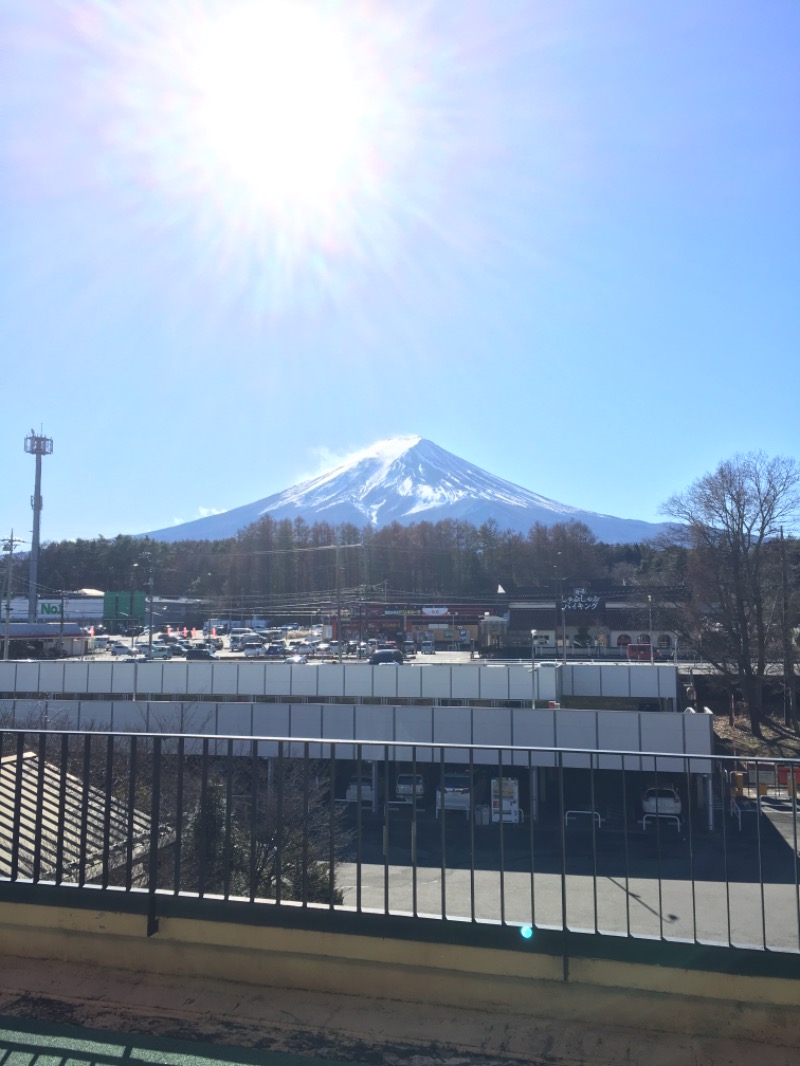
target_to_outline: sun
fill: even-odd
[[[334,21],[298,1],[269,0],[232,8],[197,27],[182,50],[180,77],[187,91],[186,126],[193,156],[209,182],[274,213],[328,209],[359,183],[368,162],[374,88],[372,74],[359,51]]]
[[[258,318],[291,304],[314,308],[329,300],[338,303],[377,271],[388,275],[411,242],[407,234],[438,225],[440,204],[462,159],[445,89],[455,58],[444,56],[428,21],[429,0],[413,0],[397,5],[380,0],[134,0],[118,5],[101,0],[72,0],[89,62],[83,63],[76,104],[102,139],[102,154],[87,161],[118,192],[125,215],[147,231],[148,250],[172,257],[187,293],[199,282],[214,286],[214,299],[227,299],[226,308],[247,300]]]

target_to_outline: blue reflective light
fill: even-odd
[[[522,937],[527,940],[531,939],[533,936],[533,930],[532,926],[528,925],[521,926],[520,932]]]

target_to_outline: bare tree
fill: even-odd
[[[769,458],[759,452],[734,457],[692,484],[686,491],[672,496],[662,510],[685,525],[675,535],[684,539],[689,549],[687,574],[692,592],[687,608],[688,620],[702,643],[704,655],[743,690],[754,735],[760,735],[764,680],[770,655],[780,659],[782,613],[779,538],[782,524],[790,525],[800,512],[800,469],[793,459],[781,457]]]

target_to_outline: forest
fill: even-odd
[[[246,609],[250,606],[331,596],[335,590],[362,595],[437,598],[481,599],[494,595],[499,584],[510,594],[515,588],[552,587],[565,577],[584,583],[622,584],[637,580],[671,584],[685,566],[685,552],[680,546],[639,544],[609,545],[598,542],[586,525],[576,522],[533,526],[527,535],[500,530],[494,521],[478,527],[447,520],[403,526],[396,523],[380,530],[286,520],[275,522],[268,515],[229,540],[164,542],[126,536],[48,543],[41,548],[38,571],[41,595],[88,588],[123,590],[148,588],[150,577],[159,596],[200,598],[221,612]],[[18,565],[20,586],[26,568]]]

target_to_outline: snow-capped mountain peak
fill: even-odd
[[[276,520],[301,518],[310,524],[321,521],[379,527],[395,522],[405,525],[424,520],[458,519],[479,526],[491,518],[502,528],[527,532],[536,522],[546,525],[574,519],[585,523],[600,539],[609,542],[630,542],[653,538],[663,527],[659,525],[589,512],[547,498],[490,474],[417,435],[383,440],[350,456],[347,460],[284,491],[242,507],[147,534],[157,540],[218,539],[231,536],[267,514]]]

